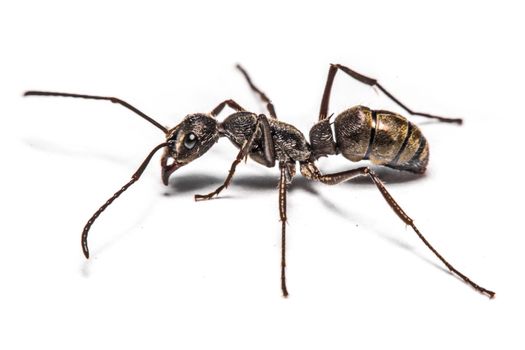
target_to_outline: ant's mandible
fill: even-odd
[[[331,64],[322,99],[318,122],[309,130],[310,143],[297,128],[278,119],[272,101],[255,86],[246,71],[240,65],[236,66],[244,76],[250,87],[267,106],[269,115],[250,113],[233,100],[225,100],[209,113],[197,113],[188,115],[175,127],[168,129],[130,104],[118,98],[55,92],[27,91],[23,96],[58,96],[111,101],[127,108],[140,116],[164,132],[167,140],[153,148],[129,181],[100,207],[87,222],[82,232],[81,243],[84,254],[89,259],[87,239],[90,228],[99,215],[117,198],[140,178],[157,150],[164,150],[161,160],[163,184],[167,185],[170,175],[179,168],[197,159],[205,153],[222,137],[228,138],[239,150],[223,184],[214,191],[204,195],[195,195],[196,201],[212,199],[230,185],[238,164],[247,157],[267,167],[274,167],[277,162],[280,170],[279,187],[279,209],[281,224],[281,287],[284,297],[288,295],[285,272],[286,266],[285,246],[286,242],[286,204],[287,188],[295,174],[298,162],[302,176],[329,185],[334,185],[363,176],[370,178],[394,212],[405,224],[410,226],[427,247],[443,262],[450,271],[479,292],[493,298],[495,293],[476,284],[444,259],[419,231],[412,220],[392,197],[374,171],[369,166],[331,174],[323,174],[315,164],[317,159],[324,156],[340,154],[352,161],[369,160],[374,164],[419,174],[425,173],[429,157],[429,147],[426,139],[416,125],[404,117],[392,112],[381,110],[373,110],[364,106],[356,106],[348,109],[336,116],[332,123],[328,114],[328,107],[335,74],[340,70],[360,82],[377,88],[410,114],[435,119],[442,122],[462,124],[462,119],[447,118],[413,111],[403,104],[374,79],[362,75],[347,67],[337,64]],[[227,106],[236,111],[220,122],[215,117]]]

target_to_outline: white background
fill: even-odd
[[[523,9],[510,2],[481,3],[339,2],[325,1],[319,5],[261,2],[127,2],[93,1],[76,5],[70,1],[4,1],[0,7],[0,138],[2,159],[0,241],[0,349],[110,349],[121,348],[184,349],[269,349],[486,348],[515,349],[524,348],[524,230],[522,226],[524,93]],[[218,200],[194,203],[193,194],[209,192],[221,183],[237,151],[223,139],[206,156],[173,174],[169,188],[161,185],[158,154],[140,181],[110,207],[93,227],[89,240],[93,258],[86,262],[80,251],[80,233],[86,219],[128,179],[149,151],[164,139],[160,131],[121,107],[104,102],[57,98],[21,98],[24,90],[35,89],[119,96],[170,127],[192,112],[207,112],[224,99],[233,98],[251,111],[264,111],[234,67],[237,62],[244,64],[257,84],[274,100],[279,117],[307,132],[316,119],[329,63],[342,63],[377,79],[413,109],[466,119],[464,126],[441,124],[414,117],[431,144],[429,173],[420,178],[379,170],[392,194],[442,254],[476,282],[498,293],[491,301],[451,275],[395,215],[368,180],[331,187],[296,178],[289,193],[288,228],[288,299],[282,298],[279,283],[280,229],[277,205],[277,169],[267,169],[249,162],[239,167],[232,186]],[[403,112],[383,95],[344,76],[337,75],[331,113],[357,104]],[[325,171],[344,170],[357,165],[333,156],[319,163]]]

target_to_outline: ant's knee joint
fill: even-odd
[[[320,176],[319,171],[315,165],[313,163],[309,162],[301,162],[300,165],[300,171],[302,175],[308,179],[313,180],[318,180]]]

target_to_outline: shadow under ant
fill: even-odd
[[[216,187],[223,183],[224,177],[206,174],[181,174],[171,181],[168,190],[163,194],[169,196],[178,194],[203,192],[203,188]],[[47,140],[33,138],[24,140],[25,144],[40,151],[74,157],[92,157],[104,159],[107,161],[127,166],[129,161],[122,158],[101,153],[67,148]],[[355,223],[355,221],[347,211],[343,210],[339,206],[315,189],[317,184],[299,175],[294,178],[289,190],[291,192],[301,190],[305,191],[313,196],[331,212],[343,217],[349,221]],[[274,191],[277,185],[277,176],[265,175],[251,175],[247,176],[239,175],[234,178],[232,185],[251,190],[264,191]],[[383,167],[373,167],[375,172],[387,183],[391,184],[411,182],[423,177],[422,175],[404,172]],[[395,237],[387,235],[378,230],[373,230],[376,235],[394,245],[415,255],[424,261],[449,274],[449,271],[414,250],[413,247]],[[132,227],[140,224],[141,219],[135,221],[134,225],[129,226],[110,241],[97,249],[97,253],[102,252],[129,233]],[[357,178],[341,185],[346,186],[363,185],[369,186],[374,184],[367,178]],[[85,260],[81,267],[83,277],[89,277],[91,260]],[[221,195],[218,199],[228,199],[233,197]],[[148,212],[152,209],[150,205]]]
[[[169,189],[164,195],[169,196],[179,193],[198,192],[202,192],[204,188],[211,187],[209,188],[217,187],[223,183],[225,178],[217,175],[203,174],[192,174],[182,175],[175,176],[169,185]],[[264,175],[251,175],[247,176],[239,175],[235,176],[230,187],[239,187],[252,190],[275,190],[278,183],[278,175],[274,176]],[[383,167],[377,167],[371,166],[375,173],[381,178],[383,182],[390,184],[397,184],[411,182],[425,177],[424,175],[416,174]],[[326,186],[311,181],[297,174],[289,188],[292,193],[296,189],[300,189],[317,194],[317,191],[313,190],[314,186]],[[364,176],[338,185],[348,186],[352,187],[356,184],[375,187],[374,183]]]
[[[223,183],[224,178],[219,176],[204,174],[193,174],[183,175],[181,174],[170,182],[168,191],[163,194],[169,196],[185,193],[204,193],[206,188],[215,188]],[[353,223],[361,221],[353,218],[351,214],[343,209],[321,193],[315,188],[320,185],[300,176],[296,176],[289,188],[289,192],[293,192],[299,190],[305,191],[315,197],[317,201],[323,204],[327,209]],[[269,175],[237,175],[232,182],[231,187],[238,187],[251,190],[266,191],[275,191],[277,185],[277,181],[276,177]],[[390,236],[379,230],[372,229],[377,236],[398,247],[415,255],[420,259],[446,273],[450,273],[449,271],[420,253],[404,241],[396,237]],[[421,175],[404,172],[393,169],[377,167],[374,171],[383,179],[390,184],[395,183],[401,183],[413,181],[422,177]],[[346,186],[359,185],[374,185],[368,178],[363,178],[342,184]],[[234,196],[222,195],[213,200],[222,199],[229,199]]]

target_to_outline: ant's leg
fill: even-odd
[[[399,218],[407,225],[411,226],[414,231],[423,242],[446,266],[450,271],[458,276],[468,284],[481,293],[493,298],[495,293],[480,286],[472,281],[466,276],[453,267],[449,262],[442,257],[420,232],[412,220],[397,203],[386,189],[384,185],[377,175],[372,170],[367,167],[363,167],[347,171],[331,174],[323,175],[312,162],[301,164],[301,171],[303,175],[310,179],[319,181],[325,184],[333,185],[353,179],[357,177],[366,176],[370,177],[386,201]]]
[[[83,95],[77,94],[56,92],[34,91],[26,91],[23,96],[50,96],[67,97],[88,99],[99,100],[106,100],[115,103],[119,104],[132,111],[151,123],[152,124],[163,131],[166,135],[168,133],[168,129],[163,126],[133,106],[126,102],[120,99],[113,97],[109,97],[89,95]]]
[[[287,178],[286,174],[287,170],[286,162],[279,162],[280,169],[279,192],[279,207],[281,226],[281,287],[284,298],[288,296],[288,293],[286,285],[286,276],[285,272],[286,266],[286,257],[285,253],[286,241],[286,205],[287,183]]]
[[[262,101],[266,103],[267,108],[271,117],[277,119],[277,118],[274,106],[271,101],[264,92],[263,92],[254,85],[250,77],[245,69],[239,64],[237,64],[236,67],[243,75],[247,81],[247,82],[252,90],[253,91],[257,94]]]
[[[442,122],[455,123],[462,124],[462,119],[456,118],[448,118],[432,115],[427,113],[417,112],[414,111],[409,108],[389,92],[375,79],[367,77],[350,69],[350,68],[337,64],[331,64],[328,75],[320,109],[319,119],[320,121],[328,117],[328,106],[333,82],[338,69],[339,69],[360,82],[370,86],[375,86],[380,90],[398,105],[412,115],[422,116],[428,118],[436,119]]]
[[[211,117],[216,117],[223,109],[226,105],[228,106],[237,112],[247,111],[242,107],[238,104],[238,103],[231,99],[229,99],[222,102],[210,112]]]
[[[208,200],[219,194],[224,189],[228,187],[231,182],[237,166],[243,158],[246,158],[250,151],[256,137],[262,137],[262,139],[264,158],[268,167],[273,167],[275,163],[275,157],[273,141],[268,120],[265,115],[258,115],[254,132],[249,139],[245,141],[231,166],[227,177],[223,184],[214,191],[206,195],[200,195],[198,194],[194,197],[196,201],[203,200]]]

